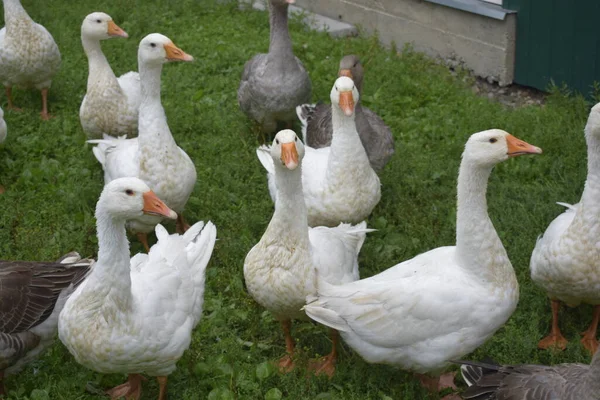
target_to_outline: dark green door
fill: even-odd
[[[547,89],[551,81],[558,85],[565,83],[588,97],[592,92],[594,82],[600,83],[600,0],[504,0],[503,7],[517,11],[517,38],[515,64],[515,82],[543,90]]]

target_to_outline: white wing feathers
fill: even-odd
[[[105,184],[115,179],[123,177],[137,177],[139,174],[138,149],[139,147],[137,138],[129,139],[124,136],[117,138],[104,134],[102,139],[88,140],[87,142],[91,144],[98,144],[93,149],[93,153],[102,166],[105,174]]]

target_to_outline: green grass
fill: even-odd
[[[84,16],[93,11],[106,11],[131,37],[106,41],[102,47],[117,75],[136,69],[136,48],[143,35],[160,31],[197,59],[194,63],[166,65],[163,74],[163,102],[175,140],[195,161],[199,179],[185,213],[189,222],[211,219],[218,228],[218,240],[208,272],[204,317],[193,337],[193,342],[169,380],[170,399],[422,399],[428,397],[409,374],[387,366],[370,366],[344,345],[334,379],[308,378],[302,368],[283,377],[266,364],[284,354],[284,342],[278,324],[245,293],[242,270],[245,254],[260,238],[273,213],[264,171],[255,155],[255,148],[264,142],[237,107],[236,94],[242,67],[251,56],[268,48],[268,19],[265,12],[239,12],[234,4],[220,5],[210,0],[80,1],[55,0],[50,2],[23,0],[25,8],[55,36],[64,62],[50,92],[50,111],[57,117],[45,123],[39,117],[40,93],[16,91],[15,103],[26,111],[5,113],[10,136],[0,150],[0,181],[8,190],[0,198],[0,254],[3,259],[50,260],[75,249],[85,256],[95,256],[97,249],[93,211],[103,183],[102,172],[79,125],[78,109],[86,88],[87,62],[80,43],[79,29]],[[401,56],[380,47],[376,38],[331,39],[328,35],[308,30],[296,20],[291,26],[295,52],[310,72],[314,88],[313,99],[327,101],[341,55],[359,53],[366,68],[363,103],[378,112],[393,129],[397,146],[396,154],[382,174],[383,197],[367,223],[378,231],[369,235],[360,256],[361,274],[365,278],[427,250],[454,243],[456,180],[461,151],[470,133],[498,127],[544,149],[544,155],[510,160],[496,168],[489,183],[489,212],[517,272],[521,288],[521,301],[513,317],[488,343],[468,357],[478,359],[489,356],[506,363],[530,362],[545,363],[590,361],[577,339],[591,321],[591,308],[586,306],[564,312],[561,324],[570,343],[567,350],[560,354],[536,350],[537,341],[547,333],[550,319],[549,302],[529,278],[528,263],[537,236],[562,209],[555,201],[578,202],[586,175],[585,143],[582,132],[589,107],[582,99],[556,91],[542,107],[533,106],[510,110],[471,93],[469,76],[460,72],[457,78],[427,58],[408,49]],[[49,352],[18,375],[7,379],[8,399],[102,399],[86,390],[87,381],[100,388],[122,383],[124,375],[98,375],[78,365],[58,340]],[[307,322],[294,324],[293,333],[301,350],[300,362],[329,351],[330,343],[325,328]],[[152,380],[146,384],[143,399],[157,398],[157,384]],[[143,250],[134,239],[131,252]]]

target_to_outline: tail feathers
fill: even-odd
[[[263,166],[269,174],[274,174],[275,172],[273,161],[270,152],[270,147],[265,145],[261,145],[263,146],[258,147],[256,151],[259,160]]]
[[[68,265],[69,268],[77,268],[77,271],[74,275],[71,281],[73,287],[76,287],[86,278],[96,260],[90,259],[82,259],[79,253],[75,252],[70,252],[57,260],[57,263]]]
[[[319,323],[342,332],[347,332],[351,330],[346,321],[335,312],[322,306],[321,301],[317,299],[317,300],[310,302],[302,308],[309,317]],[[310,296],[307,299],[308,301],[315,298]]]
[[[88,140],[85,142],[92,144],[98,144],[92,150],[94,155],[100,164],[103,166],[106,164],[106,154],[116,147],[120,142],[127,139],[126,135],[115,138],[109,135],[104,134],[102,139],[98,139]]]
[[[467,384],[468,386],[472,386],[476,384],[486,375],[498,372],[500,368],[500,365],[495,364],[493,360],[486,360],[486,362],[469,361],[461,360],[452,360],[453,363],[462,365],[460,368],[463,379]]]
[[[362,221],[362,222],[353,226],[350,224],[342,223],[335,228],[343,231],[343,233],[356,241],[353,246],[356,250],[357,255],[360,251],[366,238],[366,234],[372,232],[376,231],[376,229],[367,228],[367,224],[366,221]]]
[[[577,210],[577,207],[568,203],[560,202],[556,202],[556,204],[566,207],[568,210],[575,211]]]

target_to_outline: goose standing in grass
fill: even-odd
[[[47,97],[52,79],[59,69],[61,62],[61,56],[58,48],[51,34],[41,25],[33,21],[22,6],[19,0],[3,0],[5,22],[6,26],[0,30],[0,81],[5,87],[8,100],[8,109],[17,110],[12,101],[12,88],[15,86],[40,90],[42,95],[42,106],[41,117],[45,120],[50,118],[47,105]]]
[[[558,316],[561,301],[572,307],[586,302],[595,306],[591,325],[583,334],[581,342],[593,355],[599,346],[596,337],[598,324],[600,319],[600,250],[596,244],[600,235],[600,102],[591,109],[585,130],[585,134],[588,150],[588,175],[580,202],[574,205],[559,203],[566,206],[567,210],[556,218],[548,227],[543,236],[539,238],[533,251],[530,264],[532,280],[546,290],[550,298],[552,307],[552,320],[551,333],[539,342],[538,347],[545,349],[549,347],[566,348],[567,342],[559,329]]]
[[[238,102],[242,110],[247,116],[260,124],[263,132],[271,133],[276,130],[278,121],[285,122],[290,126],[295,117],[295,107],[311,100],[311,81],[302,63],[293,53],[292,44],[288,29],[288,6],[295,0],[269,0],[270,18],[270,45],[268,54],[257,54],[245,64],[238,92]]]
[[[291,335],[291,319],[307,317],[301,310],[307,295],[314,292],[315,268],[321,278],[332,284],[351,282],[359,278],[357,257],[368,231],[365,221],[357,225],[341,224],[334,228],[321,227],[309,228],[307,221],[307,212],[302,192],[302,171],[305,148],[294,132],[289,129],[278,132],[270,149],[279,197],[273,216],[262,238],[249,252],[244,262],[244,274],[247,290],[256,301],[272,313],[281,323],[285,337],[287,354],[279,362],[280,369],[285,372],[293,369],[294,341]],[[315,364],[316,373],[325,373],[331,377],[335,371],[336,351],[338,336],[336,331],[332,331],[333,346],[332,352],[319,363]]]
[[[381,191],[379,178],[371,166],[357,131],[355,121],[355,105],[359,99],[358,91],[351,79],[347,77],[339,77],[331,90],[333,136],[331,146],[318,149],[307,147],[302,173],[304,196],[308,212],[308,226],[336,226],[343,222],[356,224],[366,219],[380,200]],[[274,173],[274,165],[268,146],[261,146],[256,153],[267,171],[269,190],[273,201],[277,203],[277,192]]]
[[[88,259],[83,259],[73,251],[55,262],[0,261],[0,397],[5,394],[3,379],[5,375],[16,373],[51,345],[56,334],[59,315],[69,295],[83,280],[94,262]]]
[[[167,205],[178,213],[177,222],[178,232],[183,233],[188,227],[181,214],[193,190],[196,180],[196,172],[194,164],[186,153],[178,147],[170,131],[161,101],[161,74],[163,64],[170,61],[192,61],[193,57],[176,47],[170,39],[157,33],[146,36],[140,43],[138,54],[142,99],[139,111],[139,138],[127,139],[121,137],[117,139],[107,136],[102,140],[92,140],[88,142],[99,144],[92,151],[102,166],[105,174],[105,184],[120,177],[138,177],[147,183]],[[163,219],[155,215],[141,215],[128,221],[129,228],[138,233],[139,238],[148,252],[147,234]]]
[[[126,135],[130,137],[137,136],[138,128],[138,111],[141,101],[141,94],[139,74],[135,72],[129,72],[117,78],[113,72],[101,48],[100,41],[116,37],[128,38],[128,34],[118,26],[114,22],[110,16],[101,12],[94,12],[85,17],[81,27],[81,40],[88,62],[89,69],[86,94],[80,108],[80,121],[84,131],[89,138],[101,138],[103,134],[115,136]]]
[[[590,365],[571,363],[551,366],[526,364],[522,365],[496,365],[487,363],[464,361],[459,361],[463,378],[470,387],[461,394],[464,400],[493,400],[497,399],[514,400],[598,400],[600,391],[600,352],[596,352]]]
[[[96,207],[98,243],[98,260],[85,282],[74,292],[65,305],[59,320],[59,338],[78,362],[88,368],[101,373],[129,373],[128,382],[107,392],[114,399],[138,400],[141,395],[142,373],[157,377],[160,388],[158,400],[166,400],[167,376],[176,369],[176,363],[190,344],[192,331],[201,318],[206,270],[216,239],[216,227],[211,223],[198,222],[182,235],[177,234],[169,235],[162,225],[156,225],[157,242],[147,254],[138,254],[130,259],[129,247],[125,227],[126,220],[144,214],[176,219],[176,213],[167,207],[144,182],[136,178],[121,178],[108,183],[104,188]]]
[[[473,134],[467,141],[459,170],[456,233],[456,246],[440,247],[421,254],[372,277],[336,286],[319,279],[317,297],[309,299],[304,311],[314,320],[339,331],[343,339],[368,362],[394,365],[420,374],[422,383],[433,391],[447,387],[454,387],[452,373],[439,377],[450,360],[458,358],[476,349],[494,334],[508,319],[516,308],[519,292],[516,276],[505,250],[488,215],[486,196],[489,175],[496,164],[521,154],[540,154],[541,149],[526,143],[501,130],[493,129]],[[433,374],[434,378],[422,374]]]
[[[3,118],[4,114],[2,108],[0,108],[0,144],[4,142],[7,136],[7,126]],[[4,193],[5,189],[1,184],[0,187],[0,194]]]
[[[357,130],[372,167],[375,171],[381,171],[395,152],[394,138],[390,129],[378,115],[362,105],[358,100],[355,106],[355,118]],[[332,110],[330,105],[322,104],[304,104],[297,107],[296,111],[301,122],[305,145],[315,148],[327,147],[331,145],[333,133],[332,120]],[[346,55],[340,62],[338,76],[346,76],[353,79],[360,96],[364,72],[363,67],[357,55]]]

